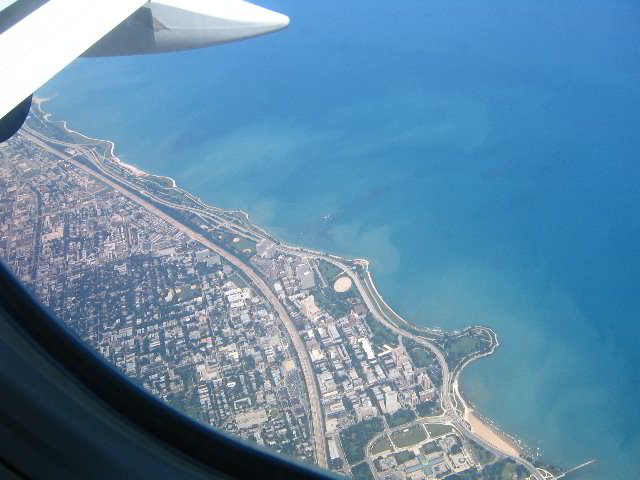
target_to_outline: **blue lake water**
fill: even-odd
[[[116,141],[121,158],[149,171],[170,176],[211,204],[247,210],[254,221],[287,241],[370,259],[375,279],[392,306],[415,322],[451,328],[482,322],[498,330],[502,345],[496,354],[471,366],[463,377],[464,388],[480,411],[534,448],[540,447],[546,461],[568,467],[596,457],[600,464],[579,478],[634,480],[640,478],[640,322],[640,5],[630,1],[414,1],[294,2],[273,0],[262,4],[292,16],[289,30],[245,42],[199,51],[150,57],[78,60],[38,93],[59,95],[46,107],[79,131]]]

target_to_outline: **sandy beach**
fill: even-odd
[[[499,450],[506,454],[514,456],[519,456],[519,451],[500,435],[473,414],[473,409],[466,407],[464,418],[471,426],[473,432],[479,436]]]

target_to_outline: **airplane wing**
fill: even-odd
[[[0,80],[2,93],[0,97],[0,118],[5,115],[57,73],[143,5],[147,0],[50,0],[0,35]]]
[[[240,0],[0,0],[0,142],[7,138],[17,130],[28,113],[32,93],[80,55],[91,56],[155,53],[196,48],[252,37],[284,28],[290,22],[286,16]]]

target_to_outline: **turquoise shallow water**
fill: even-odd
[[[579,478],[635,480],[640,470],[639,357],[640,281],[640,166],[640,7],[632,2],[380,2],[306,2],[302,5],[282,0],[267,4],[293,17],[289,30],[247,42],[202,51],[151,57],[79,60],[41,90],[40,95],[59,94],[47,107],[85,133],[114,140],[123,159],[158,174],[171,175],[182,185],[215,205],[247,210],[255,222],[288,241],[370,259],[381,292],[398,311],[417,322],[451,328],[481,322],[498,330],[502,345],[496,354],[469,367],[463,379],[465,389],[480,411],[534,448],[541,447],[545,460],[567,467],[595,457],[600,464]]]

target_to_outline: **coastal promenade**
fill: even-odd
[[[308,392],[317,462],[321,466],[327,466],[327,459],[322,408],[320,404],[317,384],[308,353],[287,312],[271,290],[252,268],[246,265],[234,255],[183,224],[145,200],[143,195],[152,201],[175,209],[215,218],[217,222],[237,233],[258,241],[267,236],[260,228],[250,228],[222,216],[223,211],[205,205],[201,208],[174,203],[146,191],[139,195],[130,191],[140,189],[137,185],[106,169],[99,160],[96,152],[85,145],[69,143],[45,137],[37,132],[27,128],[21,134],[26,138],[102,181],[202,244],[216,252],[242,271],[256,286],[274,307],[290,336],[300,362]],[[344,271],[352,280],[368,308],[379,322],[398,335],[411,339],[424,347],[433,354],[441,368],[443,378],[441,402],[444,413],[441,419],[455,426],[462,434],[478,443],[500,458],[508,457],[525,467],[536,480],[546,479],[530,462],[519,456],[515,450],[479,420],[475,420],[475,428],[467,422],[471,411],[459,392],[458,379],[463,369],[470,361],[493,352],[497,342],[494,333],[492,338],[495,342],[490,351],[470,358],[450,372],[442,349],[427,338],[412,333],[402,328],[401,324],[410,325],[389,307],[375,288],[368,269],[368,261],[358,260],[364,267],[364,277],[360,276],[339,257],[307,249],[285,245],[278,242],[275,247],[282,253],[291,254],[314,260],[323,259]],[[48,142],[74,149],[90,160],[99,172],[88,167],[50,146]],[[388,314],[390,310],[395,318]],[[486,428],[484,432],[479,426]],[[488,332],[493,332],[483,327]]]
[[[306,348],[295,327],[291,318],[284,307],[263,280],[248,266],[235,256],[190,228],[179,222],[142,198],[123,187],[113,179],[95,171],[52,147],[43,140],[26,131],[21,131],[19,135],[45,149],[62,160],[70,163],[79,169],[113,188],[129,199],[168,223],[194,240],[211,249],[245,274],[267,299],[277,313],[285,327],[290,337],[300,363],[307,390],[311,412],[316,459],[316,463],[322,467],[327,467],[327,459],[323,417],[318,389],[310,358]],[[74,147],[81,148],[81,144]]]
[[[518,455],[514,449],[501,447],[493,444],[485,437],[472,430],[458,410],[454,405],[454,398],[457,403],[458,395],[457,379],[463,368],[457,369],[456,374],[451,376],[447,362],[441,349],[432,342],[421,336],[415,335],[405,330],[388,318],[380,303],[382,299],[378,299],[369,288],[365,288],[362,279],[353,271],[351,267],[331,256],[317,252],[311,253],[302,253],[300,249],[288,246],[279,246],[278,249],[284,253],[294,253],[310,258],[320,258],[343,270],[353,281],[369,309],[378,321],[397,334],[414,341],[428,349],[436,358],[442,371],[442,394],[441,401],[444,412],[443,417],[450,421],[453,425],[467,437],[473,440],[500,458],[507,457],[524,466],[536,480],[545,480],[545,478],[532,463]],[[467,404],[459,397],[463,405]],[[368,268],[365,274],[369,275]]]

